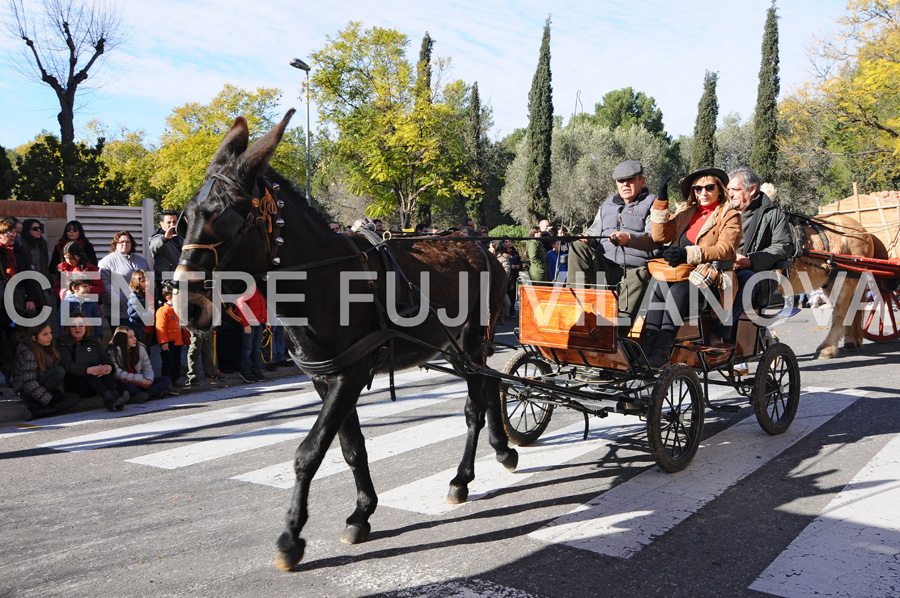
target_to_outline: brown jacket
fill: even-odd
[[[687,263],[692,264],[708,263],[717,260],[734,260],[742,239],[741,212],[733,208],[726,198],[699,231],[695,244],[687,247]],[[662,200],[657,200],[650,212],[651,224],[651,234],[653,241],[665,244],[678,241],[687,229],[693,216],[697,209],[694,205],[682,205],[675,214],[670,216],[667,203]],[[719,219],[723,219],[717,239],[716,231],[719,227]]]

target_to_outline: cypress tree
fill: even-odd
[[[550,16],[545,23],[538,64],[528,98],[529,121],[526,133],[528,155],[525,172],[525,191],[529,199],[528,212],[533,224],[543,218],[548,218],[550,214],[549,188],[551,183],[551,151],[553,116],[550,59]]]
[[[417,67],[417,76],[415,90],[417,103],[422,101],[431,103],[431,80],[432,76],[431,63],[432,50],[434,42],[427,31],[422,40]]]
[[[431,103],[431,80],[432,76],[431,63],[432,50],[434,42],[427,31],[422,40],[417,67],[417,75],[415,87],[415,103],[416,107]],[[426,192],[420,196],[417,202],[415,219],[416,223],[430,224],[432,220],[432,210],[430,198]]]
[[[479,187],[483,186],[484,161],[482,113],[477,81],[473,85],[470,97],[468,132],[470,147],[470,171],[474,180]],[[474,197],[467,200],[466,205],[466,211],[479,225],[484,224],[483,194],[480,193]]]
[[[776,175],[777,149],[776,143],[777,127],[777,98],[780,89],[777,16],[774,0],[768,10],[762,45],[762,56],[759,74],[758,95],[754,120],[754,134],[750,161],[753,168],[763,181],[774,182]]]
[[[715,135],[718,110],[718,104],[716,95],[717,73],[706,71],[704,83],[704,91],[698,106],[698,114],[694,131],[694,143],[691,161],[691,171],[695,170],[703,166],[713,166],[715,157]]]

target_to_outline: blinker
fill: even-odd
[[[230,207],[222,211],[213,223],[213,231],[216,236],[225,243],[232,244],[239,240],[240,231],[247,220]]]

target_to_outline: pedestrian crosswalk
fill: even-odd
[[[727,426],[704,440],[692,464],[682,472],[667,475],[654,465],[552,519],[526,536],[537,547],[559,545],[620,559],[630,559],[692,517],[746,477],[764,467],[853,405],[866,393],[806,387],[801,396],[801,408],[789,431],[776,437],[763,433],[752,414]],[[896,596],[900,550],[900,481],[900,439],[895,438],[884,447],[756,580],[749,589],[773,595],[789,597],[822,593],[853,581],[873,596]],[[281,454],[290,454],[311,428],[318,411],[319,397],[310,391],[252,403],[167,418],[44,443],[43,448],[73,453],[125,445],[148,449],[126,459],[128,463],[165,470],[177,470],[216,460],[231,459],[240,464],[240,455],[281,444],[291,447]],[[646,424],[636,417],[610,414],[582,441],[583,421],[570,419],[550,429],[535,445],[519,448],[519,470],[510,473],[497,463],[483,435],[468,503],[450,506],[445,500],[449,480],[456,474],[455,467],[434,473],[424,461],[416,480],[398,480],[393,487],[379,488],[379,504],[419,518],[438,518],[459,509],[480,509],[479,501],[594,453],[604,454],[624,437],[642,435]],[[467,389],[462,381],[433,372],[408,372],[397,375],[398,388],[421,385],[392,402],[388,399],[360,401],[358,412],[366,437],[370,463],[384,462],[445,444],[454,455],[460,454],[466,429],[462,408]],[[222,469],[233,482],[289,490],[293,485],[293,462],[282,458],[270,465],[235,474],[234,466]],[[315,478],[319,479],[349,472],[337,445],[329,450]],[[154,440],[197,430],[208,431],[204,440],[186,440],[159,451]],[[219,426],[238,422],[255,424],[236,433],[214,434]],[[278,425],[265,425],[271,414],[296,416]],[[383,392],[388,382],[377,378],[372,392]],[[734,392],[717,386],[709,390],[714,396]],[[410,421],[395,426],[399,415]]]

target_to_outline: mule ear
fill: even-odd
[[[224,164],[240,156],[247,148],[249,140],[249,131],[246,119],[242,116],[238,116],[235,120],[231,128],[225,136],[218,149],[213,157],[207,170],[207,177],[219,171]]]
[[[245,177],[252,178],[257,176],[266,167],[282,137],[291,118],[296,111],[292,108],[286,114],[280,123],[250,146],[248,150],[242,155],[239,165],[239,172]]]

